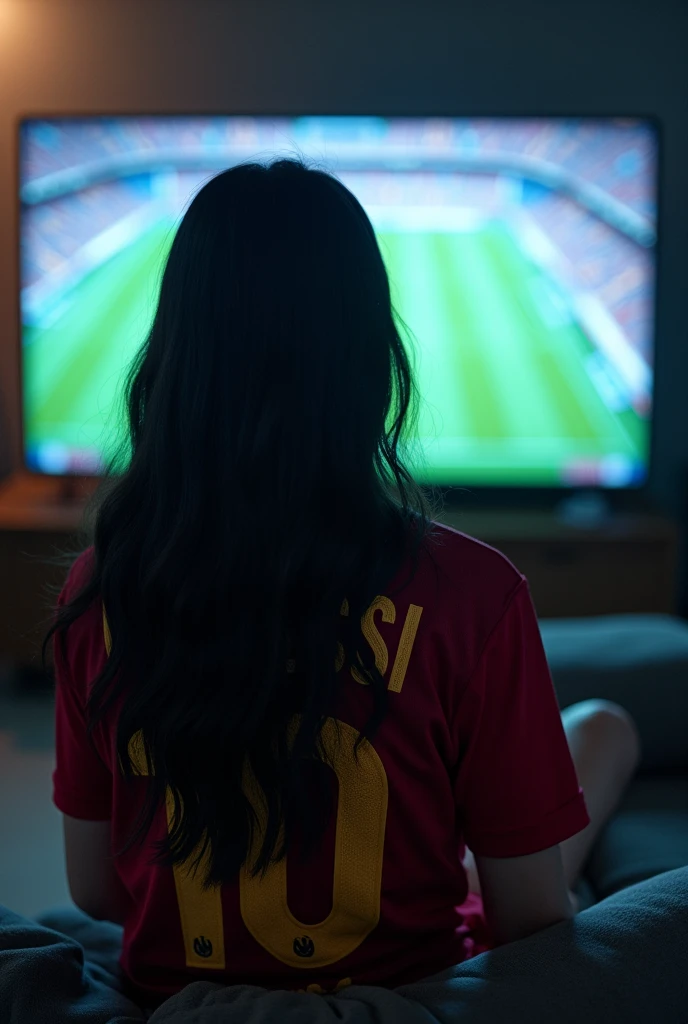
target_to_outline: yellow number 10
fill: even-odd
[[[370,743],[364,740],[359,748],[359,766],[353,760],[353,746],[358,736],[357,730],[340,721],[341,745],[336,747],[336,722],[328,718],[322,732],[323,744],[332,760],[339,784],[339,797],[337,810],[332,909],[327,918],[316,924],[303,924],[292,915],[287,902],[287,859],[271,866],[263,880],[250,878],[246,870],[242,871],[240,886],[241,915],[252,936],[273,956],[289,966],[300,968],[322,967],[334,963],[351,953],[378,924],[380,913],[380,896],[388,795],[387,778],[382,762]],[[254,863],[264,833],[261,820],[250,862]],[[246,789],[256,807],[255,786],[247,781]],[[292,728],[299,724],[295,717]]]
[[[243,922],[256,941],[278,960],[294,968],[318,969],[335,962],[350,954],[378,924],[388,796],[387,774],[378,755],[367,739],[360,743],[357,766],[352,751],[359,732],[344,722],[328,719],[323,729],[322,740],[338,779],[339,787],[336,828],[332,910],[324,921],[307,925],[295,918],[288,907],[286,859],[270,866],[264,878],[252,878],[245,867],[240,873],[240,908]],[[200,882],[207,868],[208,849],[194,879],[190,867],[201,849],[201,842],[187,862],[173,868],[187,967],[221,970],[226,968],[223,919],[220,886],[203,893]],[[411,604],[388,688],[400,692],[422,608]],[[383,674],[387,666],[387,650],[373,623],[373,611],[382,610],[383,621],[394,622],[395,610],[388,598],[379,598],[369,611],[363,629],[375,653],[376,664]],[[252,866],[265,834],[265,814],[261,791],[251,773],[245,770],[244,789],[256,811],[258,823],[248,861]],[[140,731],[130,739],[129,753],[136,775],[148,774]],[[168,829],[172,827],[175,801],[168,787],[166,798]],[[111,649],[111,637],[103,608],[105,642],[108,655]],[[293,736],[300,719],[295,715],[290,727]],[[342,743],[336,742],[338,725]]]

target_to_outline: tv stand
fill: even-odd
[[[676,613],[677,593],[678,528],[672,520],[654,512],[613,510],[603,505],[580,500],[560,505],[554,509],[447,509],[438,517],[441,521],[500,550],[528,578],[537,612],[542,617],[576,617],[630,613]]]
[[[53,496],[54,504],[72,506],[76,505],[82,507],[84,499],[83,488],[83,482],[82,478],[71,476],[66,476],[58,479],[58,484]]]
[[[0,482],[0,538],[5,531],[14,530],[48,533],[57,532],[62,535],[61,544],[65,545],[65,534],[75,534],[81,523],[86,502],[98,484],[98,478],[76,477],[67,478],[55,477],[44,477],[19,472]]]
[[[447,508],[438,519],[502,551],[527,578],[539,617],[577,617],[638,612],[676,614],[676,578],[678,530],[672,519],[650,511],[619,511],[601,507],[577,492],[574,501],[564,502],[555,509],[475,508],[463,507]],[[38,664],[40,643],[54,608],[45,583],[63,584],[65,572],[46,561],[61,550],[76,545],[86,502],[99,482],[97,478],[58,479],[18,473],[0,483],[0,564],[9,583],[0,594],[0,657],[13,657],[18,663]]]

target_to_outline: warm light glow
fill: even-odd
[[[9,42],[15,37],[15,33],[24,10],[29,6],[30,0],[0,0],[0,46]]]

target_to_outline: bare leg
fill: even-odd
[[[640,755],[640,743],[637,729],[630,715],[619,705],[610,701],[591,699],[568,707],[562,713],[562,720],[580,784],[584,791],[590,822],[585,829],[560,844],[565,875],[570,890],[574,887],[598,835],[618,804],[639,763]],[[472,852],[468,848],[463,862],[468,874],[469,891],[480,893],[480,883]]]
[[[560,844],[565,874],[569,888],[573,888],[600,832],[614,811],[634,774],[640,760],[640,741],[636,725],[626,710],[616,703],[602,700],[589,700],[567,707],[562,714],[562,720],[580,784],[584,792],[590,823],[585,829]]]
[[[473,853],[467,846],[465,854],[462,862],[466,871],[468,884],[469,892],[481,894],[481,886]]]

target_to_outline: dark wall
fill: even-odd
[[[37,112],[235,112],[523,113],[653,113],[663,121],[665,149],[660,235],[662,245],[656,390],[656,464],[652,488],[661,507],[676,511],[684,500],[684,481],[688,475],[688,329],[685,263],[688,234],[688,5],[680,0],[577,0],[485,0],[467,3],[459,0],[225,0],[6,0],[0,8],[0,475],[19,467],[15,241],[16,219],[15,125],[19,114]]]

